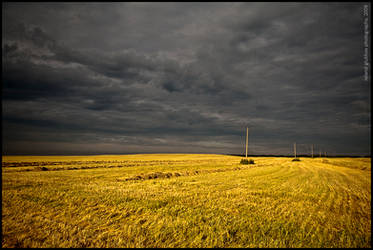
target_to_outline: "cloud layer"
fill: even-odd
[[[364,81],[363,62],[364,46],[363,3],[115,3],[3,3],[3,90],[3,154],[86,154],[155,152],[244,153],[245,126],[250,126],[250,152],[256,154],[291,154],[293,142],[297,142],[299,153],[309,153],[310,144],[330,154],[370,154],[370,81]]]

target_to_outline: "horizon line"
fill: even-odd
[[[51,154],[15,154],[2,154],[2,156],[83,156],[106,155],[125,155],[148,154],[206,154],[225,155],[245,157],[245,154],[220,153],[199,153],[177,152],[144,152],[122,153],[113,153],[107,152],[109,153],[97,153],[75,154],[70,154],[72,153],[64,154],[58,154],[60,153],[55,154],[51,153]],[[371,154],[331,154],[326,156],[323,154],[322,156],[316,155],[313,156],[313,157],[309,154],[300,154],[296,157],[317,158],[342,157],[371,157]],[[248,154],[247,157],[294,157],[294,155],[292,154]]]

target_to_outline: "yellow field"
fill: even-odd
[[[292,162],[292,158],[280,157],[253,157],[255,165],[239,165],[241,157],[203,154],[147,154],[143,155],[63,156],[3,156],[2,173],[2,247],[371,247],[371,158],[300,158],[300,162]]]

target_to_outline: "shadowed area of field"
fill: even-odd
[[[300,162],[292,162],[292,158],[280,157],[252,157],[256,164],[250,165],[240,165],[241,157],[220,155],[172,154],[148,154],[144,155],[70,156],[3,156],[2,175],[2,247],[371,247],[371,158],[300,158]]]

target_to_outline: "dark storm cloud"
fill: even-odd
[[[370,82],[363,81],[363,20],[362,3],[105,3],[3,3],[3,153],[107,153],[144,152],[198,152],[243,153],[243,132],[246,125],[250,126],[251,151],[255,153],[290,153],[293,142],[297,141],[304,153],[312,142],[331,152],[361,154],[370,153]]]

